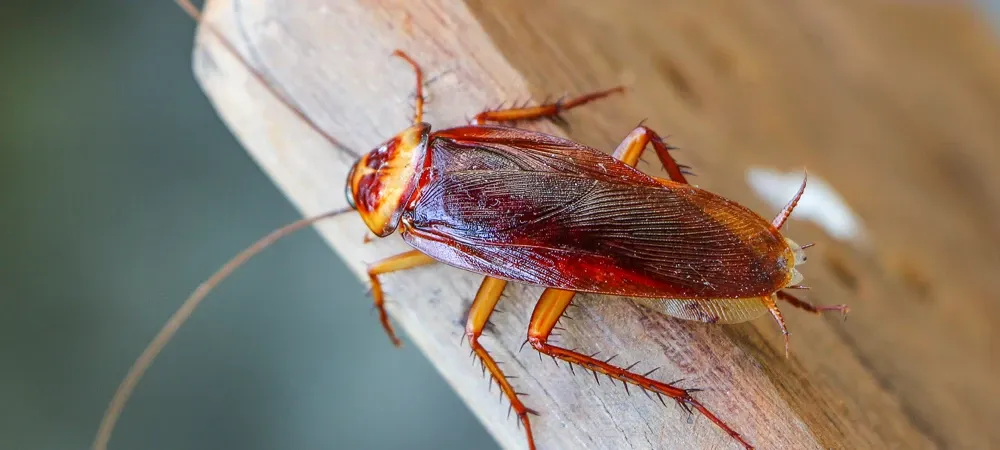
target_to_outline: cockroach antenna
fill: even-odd
[[[115,393],[104,415],[92,448],[96,450],[105,450],[115,425],[122,412],[127,401],[141,378],[154,361],[157,356],[199,305],[215,287],[250,259],[280,239],[325,219],[355,211],[351,208],[344,208],[293,222],[272,232],[245,249],[230,260],[195,290],[169,319],[135,362]]]
[[[153,362],[157,356],[191,315],[205,297],[222,281],[243,264],[278,240],[322,220],[355,211],[353,207],[349,207],[298,220],[274,231],[245,249],[229,261],[207,280],[200,285],[171,317],[135,362],[115,393],[105,413],[92,446],[93,450],[102,450],[106,448],[115,425],[122,412],[127,401],[143,375]],[[306,123],[336,149],[354,157],[359,157],[360,153],[353,151],[322,129],[287,98],[279,93],[259,72],[251,69],[249,73],[301,120]],[[196,23],[204,26],[225,48],[247,68],[252,67],[249,63],[225,37],[215,28],[203,22],[201,11],[188,0],[174,0]]]
[[[801,185],[797,192],[794,196],[778,215],[773,219],[772,224],[776,229],[780,229],[784,224],[794,209],[797,205],[803,194],[807,183],[808,173],[804,170],[804,177]]]
[[[336,149],[355,158],[361,157],[361,153],[354,151],[324,130],[312,119],[308,116],[289,99],[274,88],[272,83],[265,79],[261,73],[255,70],[249,70],[250,75],[261,84],[299,119],[319,134]],[[189,0],[174,0],[196,23],[202,26],[212,34],[226,49],[231,55],[238,59],[243,66],[249,69],[253,67],[249,62],[224,35],[213,26],[204,22],[202,12]],[[422,110],[418,109],[418,117]]]

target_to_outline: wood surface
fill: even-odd
[[[993,175],[1000,166],[1000,61],[995,32],[959,3],[828,0],[807,3],[705,0],[697,2],[591,1],[422,1],[302,0],[293,2],[210,0],[206,13],[246,57],[320,126],[356,152],[367,151],[409,125],[414,76],[404,62],[388,57],[396,47],[408,51],[428,70],[429,120],[437,129],[460,124],[486,106],[629,84],[630,93],[567,114],[568,129],[544,121],[530,127],[571,137],[609,152],[642,118],[682,148],[677,158],[696,169],[695,183],[743,203],[768,217],[775,212],[748,189],[744,174],[749,165],[809,171],[831,182],[863,220],[870,239],[864,246],[835,240],[810,223],[794,220],[786,232],[799,242],[817,242],[803,271],[815,302],[851,304],[849,321],[783,308],[792,334],[792,359],[784,360],[780,336],[770,318],[733,326],[699,324],[661,317],[625,299],[582,294],[559,343],[629,362],[642,360],[639,370],[660,366],[659,379],[707,389],[697,397],[759,448],[989,448],[1000,443],[1000,389],[995,366],[1000,284],[1000,182]],[[542,416],[531,419],[540,449],[739,448],[709,421],[604,381],[536,357],[530,347],[518,352],[539,287],[510,285],[483,342]],[[254,157],[305,216],[344,206],[344,178],[353,158],[329,145],[265,91],[204,29],[194,54],[195,72],[222,117]],[[460,343],[465,312],[481,277],[438,264],[384,277],[392,316],[405,332],[405,345],[418,345],[504,448],[525,448],[525,437]],[[408,249],[396,236],[364,245],[365,226],[352,214],[318,225],[321,234],[363,280],[365,264]]]

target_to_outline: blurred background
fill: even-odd
[[[114,389],[136,356],[188,293],[236,252],[273,229],[299,217],[218,119],[191,74],[194,25],[171,1],[120,1],[110,0],[0,2],[0,408],[0,449],[87,449]],[[168,348],[136,392],[110,446],[119,449],[494,449],[497,445],[412,344],[394,350],[373,315],[363,287],[313,231],[306,231],[283,242],[244,268],[218,290]]]
[[[299,217],[223,126],[194,80],[190,67],[194,25],[172,2],[102,0],[11,2],[0,2],[0,406],[0,449],[79,449],[89,445],[108,400],[130,364],[184,297],[228,258],[265,233]],[[111,445],[118,449],[280,448],[417,449],[489,449],[497,446],[412,344],[395,351],[370,313],[370,302],[362,286],[311,230],[284,241],[243,268],[217,290],[160,357],[131,400]],[[993,19],[1000,18],[1000,2],[984,1],[980,7]]]

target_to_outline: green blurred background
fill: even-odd
[[[170,1],[120,1],[110,0],[10,2],[0,1],[0,334],[0,449],[80,449],[88,447],[109,399],[135,357],[190,291],[235,253],[270,230],[299,217],[222,124],[194,80],[190,63],[195,25]],[[111,441],[112,449],[490,449],[497,445],[413,345],[394,350],[373,316],[363,287],[313,231],[287,239],[236,273],[205,304],[162,355],[136,391]]]

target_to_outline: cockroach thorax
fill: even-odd
[[[366,224],[372,232],[380,237],[386,237],[398,228],[401,212],[417,187],[416,173],[418,164],[423,160],[430,130],[430,124],[419,123],[406,129],[360,158],[351,169],[347,177],[347,200],[359,213]]]

